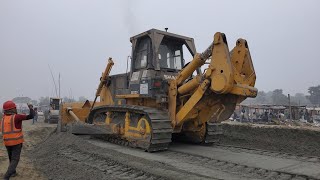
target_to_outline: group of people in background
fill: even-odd
[[[244,108],[242,108],[240,112],[236,113],[236,111],[234,112],[232,117],[234,121],[235,120],[239,120],[240,122],[247,121],[251,122],[255,121],[259,121],[270,122],[273,120],[283,121],[289,119],[300,120],[309,122],[310,120],[310,115],[308,111],[306,110],[302,110],[302,109],[297,112],[291,114],[292,117],[291,118],[288,110],[275,110],[265,109],[262,111],[258,111],[256,110],[249,112]]]

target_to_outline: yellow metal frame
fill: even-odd
[[[139,119],[139,120],[136,127],[130,126],[130,120],[131,122],[129,115],[127,115],[128,113],[126,114],[125,125],[124,137],[130,138],[134,137],[135,138],[141,139],[145,139],[146,137],[151,135],[151,128],[149,122],[144,118]]]
[[[138,94],[126,94],[122,95],[116,95],[116,98],[122,99],[133,98],[140,98],[142,97]]]
[[[110,126],[113,132],[113,133],[121,135],[129,140],[133,137],[133,138],[140,139],[144,139],[151,135],[151,131],[152,131],[149,123],[147,119],[143,117],[138,120],[137,126],[130,126],[131,121],[129,112],[126,112],[126,113],[124,121],[124,127],[119,126],[119,124],[116,124],[112,122],[111,113],[113,112],[108,112],[106,113],[107,115],[105,121],[105,125],[108,126]]]
[[[203,95],[207,89],[209,84],[209,80],[205,80],[198,88],[195,92],[186,103],[179,111],[176,116],[176,124],[177,126],[181,126],[184,121],[185,121],[187,116],[190,112],[196,105],[198,102],[203,96]]]
[[[203,65],[205,60],[201,58],[201,54],[196,54],[194,58],[189,65],[182,69],[176,79],[170,82],[169,95],[169,103],[168,107],[173,126],[176,132],[181,130],[181,126],[188,120],[192,120],[194,121],[201,118],[199,122],[203,123],[210,120],[211,113],[218,120],[224,118],[233,111],[228,109],[233,107],[221,101],[225,98],[224,95],[231,95],[233,94],[238,96],[238,101],[233,100],[229,102],[234,106],[234,103],[243,101],[246,97],[255,97],[257,94],[257,90],[254,86],[256,78],[247,42],[242,39],[237,40],[236,47],[231,52],[231,56],[230,54],[225,35],[219,32],[214,35],[213,45],[210,47],[212,52],[209,66],[204,75],[198,75],[188,82],[184,82],[195,70]],[[211,105],[209,104],[207,99],[201,100],[208,88],[210,86],[210,90],[216,94],[216,96],[205,96],[208,98],[218,98],[216,102]],[[177,111],[176,105],[178,100],[177,96],[186,101],[185,104],[182,100],[180,103],[181,105]],[[181,98],[185,96],[187,98]],[[215,101],[215,99],[210,100]],[[200,107],[202,108],[200,112]]]

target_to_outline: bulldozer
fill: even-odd
[[[46,110],[44,114],[45,118],[44,122],[51,124],[55,123],[54,124],[58,123],[59,119],[59,115],[60,111],[59,110],[61,99],[59,98],[50,97],[50,105],[47,110]]]
[[[114,75],[109,75],[114,64],[113,58],[109,58],[105,70],[101,76],[99,85],[96,92],[96,96],[93,102],[75,103],[64,103],[60,109],[61,121],[58,128],[62,131],[69,131],[75,134],[84,134],[101,136],[108,141],[142,149],[149,152],[161,151],[167,149],[173,138],[194,143],[212,144],[218,141],[222,131],[221,122],[227,120],[233,113],[236,106],[248,97],[256,97],[258,91],[255,87],[256,76],[251,58],[248,44],[245,39],[238,39],[234,48],[230,52],[225,34],[220,32],[215,33],[213,41],[203,53],[197,53],[193,38],[155,29],[152,29],[130,38],[132,49],[130,71]],[[187,50],[194,58],[186,64],[184,57]]]

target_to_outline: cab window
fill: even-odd
[[[147,39],[143,39],[145,40],[141,40],[137,48],[136,55],[135,65],[135,69],[139,69],[144,68],[147,66],[148,56],[148,42],[151,40]]]
[[[182,46],[181,45],[177,45],[171,44],[164,42],[162,42],[159,48],[159,52],[158,56],[161,68],[170,69],[181,70],[182,68],[182,49],[181,51]]]

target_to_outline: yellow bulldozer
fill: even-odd
[[[109,75],[114,63],[110,57],[107,66],[101,77],[94,102],[80,103],[64,103],[60,111],[61,117],[58,129],[62,131],[69,131],[75,134],[85,134],[102,136],[109,141],[140,148],[150,152],[158,151],[167,149],[173,137],[196,143],[213,143],[217,141],[221,132],[221,122],[228,119],[232,115],[237,104],[249,97],[254,97],[258,94],[255,86],[256,76],[252,62],[247,41],[243,39],[238,39],[234,48],[229,50],[225,34],[219,32],[215,33],[213,43],[202,53],[197,53],[193,38],[183,36],[156,29],[152,29],[130,38],[132,45],[131,66],[130,71],[122,74]],[[193,58],[189,63],[185,63],[183,50],[189,51]],[[100,101],[96,100],[100,96]]]

